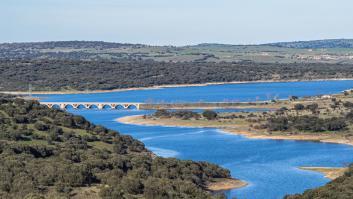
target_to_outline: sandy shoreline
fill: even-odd
[[[248,185],[248,183],[237,179],[228,178],[230,179],[218,179],[220,180],[216,182],[212,182],[207,185],[207,189],[214,192],[224,191],[234,189],[238,189],[244,187]]]
[[[311,171],[318,172],[324,174],[325,177],[330,179],[333,180],[343,175],[349,169],[347,168],[343,168],[325,167],[299,167],[299,169]]]
[[[212,85],[236,84],[262,83],[266,83],[287,82],[302,82],[309,81],[313,82],[320,81],[336,81],[353,80],[353,78],[334,78],[330,79],[304,79],[282,80],[269,80],[247,81],[243,81],[221,82],[212,82],[196,84],[179,84],[163,85],[147,87],[126,88],[122,89],[102,90],[77,91],[34,91],[30,93],[33,94],[56,94],[60,95],[69,94],[86,94],[101,93],[120,92],[124,91],[141,90],[147,90],[160,89],[167,88],[188,87],[196,87]],[[28,91],[0,91],[0,93],[18,95],[24,95],[28,94]]]
[[[336,138],[326,135],[310,135],[306,134],[296,135],[262,135],[247,131],[243,131],[228,129],[221,129],[228,133],[239,135],[242,135],[247,138],[254,139],[265,139],[282,140],[286,140],[305,141],[320,142],[324,143],[341,144],[349,145],[353,146],[353,141]]]
[[[262,139],[285,140],[308,141],[320,142],[325,143],[344,144],[353,146],[353,141],[349,140],[346,140],[342,138],[337,138],[327,135],[308,135],[304,134],[298,135],[270,135],[260,134],[243,130],[231,128],[218,128],[224,132],[236,135],[241,135],[247,138],[252,139]],[[152,126],[187,127],[211,128],[217,128],[217,126],[197,125],[185,125],[187,124],[179,125],[172,121],[167,122],[165,121],[162,122],[159,120],[143,119],[143,115],[137,115],[135,116],[128,116],[116,119],[115,121],[126,124],[141,125]]]

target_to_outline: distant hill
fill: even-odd
[[[320,40],[306,41],[286,42],[273,43],[267,44],[262,44],[265,46],[284,47],[287,48],[306,49],[310,49],[329,48],[353,48],[353,39],[330,39],[328,40]]]
[[[48,49],[61,48],[82,49],[92,48],[105,49],[113,48],[130,47],[137,47],[148,46],[146,45],[138,44],[116,43],[111,42],[95,41],[48,41],[46,42],[35,42],[13,43],[6,43],[0,44],[1,49],[2,48],[6,48],[10,49],[15,48],[21,48],[42,49]]]
[[[303,41],[293,42],[285,42],[256,45],[236,45],[209,43],[179,47],[173,46],[156,46],[140,44],[115,43],[111,42],[93,41],[59,41],[19,43],[6,43],[0,44],[0,59],[27,59],[62,60],[107,61],[140,61],[175,62],[238,62],[275,63],[338,63],[353,64],[353,40],[336,39],[336,40]]]

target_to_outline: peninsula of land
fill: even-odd
[[[344,168],[328,167],[299,167],[299,169],[311,171],[322,173],[325,177],[330,179],[333,180],[337,179],[339,177],[344,175],[348,170],[348,168]]]
[[[225,132],[239,135],[243,135],[249,138],[262,139],[294,140],[311,141],[353,145],[353,134],[349,132],[353,129],[353,94],[349,91],[344,92],[346,93],[320,97],[314,97],[303,99],[294,99],[282,101],[276,101],[268,103],[269,108],[278,107],[274,110],[257,112],[236,112],[218,113],[211,111],[206,111],[203,113],[199,113],[185,110],[173,111],[160,110],[151,115],[130,116],[116,119],[119,122],[129,124],[189,127],[199,127],[218,128]],[[261,109],[267,106],[262,104]]]

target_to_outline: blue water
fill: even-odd
[[[166,157],[174,157],[182,159],[201,160],[215,163],[229,169],[234,177],[247,181],[250,185],[244,188],[226,192],[228,198],[236,197],[240,199],[273,199],[282,198],[285,194],[301,193],[306,189],[320,186],[330,181],[318,173],[296,169],[300,166],[318,166],[341,167],[353,162],[353,147],[344,145],[309,142],[248,139],[241,136],[231,135],[213,128],[186,128],[128,125],[115,122],[115,118],[131,115],[149,114],[153,111],[123,110],[68,110],[71,112],[85,116],[90,121],[119,131],[124,134],[128,134],[144,142],[147,148],[159,155]],[[62,95],[46,95],[45,101],[133,101],[140,102],[150,99],[158,101],[218,101],[222,99],[237,99],[241,101],[253,101],[257,96],[266,98],[268,93],[273,93],[281,98],[285,98],[290,95],[303,96],[321,94],[336,93],[353,87],[353,81],[327,81],[321,82],[271,83],[255,84],[223,85],[199,87],[171,88],[156,90],[145,90],[98,94]]]
[[[245,101],[268,100],[275,98],[280,99],[284,99],[290,96],[310,96],[324,94],[333,94],[348,89],[353,88],[353,81],[348,80],[346,81],[331,81],[297,82],[265,83],[230,84],[220,85],[213,85],[197,87],[182,87],[158,89],[141,90],[106,93],[83,94],[61,95],[50,95],[49,98],[44,98],[43,101],[66,101],[68,100],[72,102],[78,101],[93,102],[98,100],[102,102],[156,102],[154,103],[163,102],[223,102],[227,101],[234,102]]]

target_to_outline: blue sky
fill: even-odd
[[[183,45],[203,43],[252,44],[281,41],[307,40],[333,38],[353,38],[353,0],[348,0],[0,0],[0,42],[50,41],[55,40],[91,40],[133,43],[140,43],[156,45]]]

